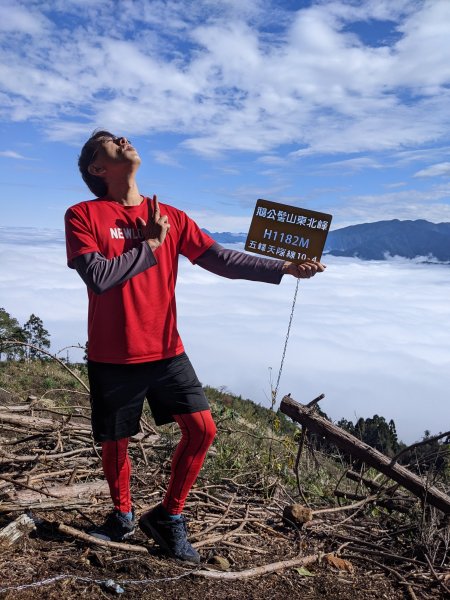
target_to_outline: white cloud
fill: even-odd
[[[286,165],[287,162],[285,158],[276,155],[270,154],[268,155],[264,155],[258,158],[258,162],[269,165],[274,166],[278,166],[282,167]]]
[[[6,1],[0,7],[0,30],[5,33],[24,34],[34,35],[42,33],[47,23],[47,19],[37,11],[29,11],[26,7]]]
[[[450,205],[448,201],[450,197],[450,183],[445,183],[432,186],[426,190],[406,189],[378,194],[364,194],[349,196],[341,195],[339,205],[332,209],[333,215],[340,226],[364,222],[394,219],[424,219],[434,222],[450,222]]]
[[[396,85],[404,84],[413,88],[422,93],[429,90],[431,93],[439,87],[448,83],[450,76],[450,65],[448,61],[450,50],[447,43],[448,37],[448,25],[450,21],[450,3],[445,0],[426,0],[419,11],[414,11],[406,20],[398,25],[398,29],[404,33],[404,37],[400,40],[397,47],[398,53],[398,62],[402,63],[403,69],[396,71],[395,76],[399,77],[396,81]],[[409,56],[408,62],[404,59]]]
[[[2,157],[11,158],[19,160],[32,160],[30,159],[25,157],[21,154],[11,150],[6,150],[4,151],[0,151],[0,156]]]
[[[424,147],[407,150],[402,150],[391,153],[389,159],[393,164],[395,166],[405,166],[412,165],[417,162],[423,162],[428,163],[441,160],[447,157],[450,150],[450,146],[445,146],[431,147]]]
[[[403,187],[408,184],[406,183],[408,182],[402,181],[398,182],[394,182],[386,184],[384,184],[384,187],[388,189],[394,189],[398,188]]]
[[[420,438],[425,428],[435,432],[443,430],[450,416],[446,395],[450,385],[450,345],[446,325],[450,319],[449,297],[450,289],[449,267],[440,265],[418,265],[402,259],[385,262],[365,262],[327,256],[328,269],[325,274],[301,283],[279,391],[279,399],[289,391],[296,400],[306,403],[323,391],[327,395],[321,407],[334,419],[372,416],[376,413],[395,420],[400,437],[407,443]],[[233,392],[268,405],[270,367],[274,381],[277,377],[294,291],[294,280],[285,278],[279,286],[221,279],[181,260],[178,288],[179,327],[187,349],[202,381],[215,386],[225,385]],[[40,232],[34,239],[30,229],[25,245],[19,244],[20,232],[12,232],[0,246],[0,287],[4,308],[23,323],[32,312],[41,317],[52,336],[54,350],[85,341],[87,301],[84,285],[75,272],[65,266],[64,245],[53,231]]]
[[[342,174],[343,172],[352,173],[368,169],[378,169],[383,168],[383,165],[375,159],[368,157],[358,157],[356,158],[351,158],[338,161],[326,162],[317,170],[317,172],[331,170],[338,170]]]
[[[450,175],[450,162],[446,162],[432,165],[415,173],[413,177],[427,177],[446,176]]]
[[[445,296],[448,292],[448,267],[414,266],[407,261],[366,263],[330,258],[327,273],[319,279],[301,284],[295,316],[280,388],[280,395],[290,392],[298,401],[307,402],[323,391],[327,398],[322,406],[333,417],[371,416],[376,413],[395,420],[401,436],[407,441],[418,437],[431,421],[433,431],[441,430],[449,415],[443,393],[449,383],[450,347],[442,325],[449,316]],[[268,387],[268,368],[272,366],[272,375],[276,379],[278,372],[293,292],[293,282],[284,281],[280,288],[242,282],[217,281],[213,286],[205,274],[202,282],[187,270],[182,272],[179,294],[180,326],[203,381],[217,385],[225,385],[235,392],[262,402],[270,395]],[[443,281],[447,281],[445,294],[437,291]],[[195,300],[189,303],[180,302],[184,296]],[[199,299],[197,305],[195,298],[195,288]]]
[[[154,151],[152,154],[154,159],[157,163],[165,165],[179,168],[182,166],[174,156],[173,154],[167,152],[161,151]]]
[[[216,211],[200,210],[189,210],[189,216],[195,220],[201,227],[213,232],[221,232],[228,231],[238,233],[248,231],[251,220],[251,215],[245,217],[225,214],[221,214]]]
[[[99,125],[134,133],[176,132],[184,135],[186,148],[212,156],[228,150],[244,150],[258,153],[269,152],[284,144],[296,144],[302,153],[381,151],[445,140],[449,122],[447,85],[450,81],[450,47],[446,42],[450,5],[447,1],[378,3],[320,2],[296,11],[282,11],[278,6],[260,2],[199,2],[132,2],[122,3],[118,11],[116,3],[107,0],[93,4],[82,2],[53,3],[53,13],[45,3],[33,2],[28,7],[17,5],[21,15],[40,13],[42,24],[38,35],[25,39],[9,36],[1,50],[0,84],[7,92],[12,105],[3,107],[3,115],[15,120],[40,119],[52,138],[72,140]],[[353,22],[369,19],[391,19],[401,37],[389,46],[367,46],[349,30]],[[275,15],[281,30],[274,36],[266,26]],[[72,15],[63,28],[58,28],[55,13],[59,19]]]

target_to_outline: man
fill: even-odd
[[[88,322],[88,371],[91,393],[93,437],[102,444],[102,464],[115,508],[103,524],[90,533],[105,540],[122,541],[130,537],[136,529],[130,491],[131,467],[127,449],[129,438],[138,432],[144,398],[148,400],[157,425],[176,421],[183,434],[173,456],[170,481],[162,503],[140,517],[139,527],[169,555],[182,560],[199,563],[200,557],[187,538],[185,519],[181,513],[187,496],[197,477],[216,431],[206,397],[186,354],[177,330],[175,292],[179,254],[184,255],[193,263],[222,276],[279,284],[284,273],[306,279],[325,269],[320,263],[308,262],[301,265],[262,258],[223,248],[201,230],[185,213],[167,205],[160,205],[155,195],[151,200],[139,194],[135,176],[141,162],[138,152],[125,137],[117,137],[106,131],[97,131],[83,146],[79,160],[81,175],[96,198],[70,207],[65,216],[68,265],[76,270],[87,285],[89,301]]]

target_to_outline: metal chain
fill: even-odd
[[[272,408],[274,407],[276,400],[280,381],[284,363],[288,342],[295,309],[296,302],[300,279],[297,279],[291,311],[285,342],[279,371],[277,379],[275,388],[272,393]]]
[[[61,574],[47,579],[22,585],[0,588],[0,593],[4,593],[10,591],[16,591],[36,587],[41,587],[66,579],[71,579],[78,582],[89,583],[93,583],[104,586],[109,589],[120,593],[120,587],[114,580],[110,579],[104,580],[85,577],[69,574]],[[150,583],[154,583],[174,581],[188,576],[199,570],[198,568],[184,572],[177,576],[162,578],[154,578],[138,580],[118,580],[119,583],[123,585],[144,585]]]

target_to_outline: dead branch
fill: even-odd
[[[409,513],[412,502],[414,502],[413,498],[406,496],[397,496],[399,497],[388,498],[378,497],[375,501],[376,505],[380,506],[389,510],[397,510],[398,512]],[[339,490],[335,490],[334,493],[335,497],[350,500],[361,501],[366,500],[366,497],[361,495]]]
[[[284,561],[281,561],[237,572],[229,572],[202,570],[195,571],[191,574],[198,576],[215,579],[236,580],[262,576],[270,573],[282,571],[288,568],[311,565],[319,560],[320,555],[318,554],[302,557],[298,557]]]
[[[280,539],[289,540],[289,537],[277,531],[271,527],[257,520],[253,519],[249,520],[249,522],[252,527],[257,527],[264,530],[268,532],[273,536],[280,538]]]
[[[428,555],[429,554],[425,554],[425,558],[429,566],[430,570],[433,576],[440,586],[441,586],[448,596],[450,596],[450,589],[439,577],[434,568],[433,564]]]
[[[18,485],[21,487],[25,488],[34,492],[38,494],[40,498],[42,494],[49,497],[58,497],[51,493],[28,485],[24,483],[14,480],[3,475],[0,475],[0,479],[1,479],[9,483],[14,485]],[[2,506],[0,503],[0,511]]]
[[[222,534],[218,534],[213,536],[210,536],[200,541],[192,543],[193,548],[199,548],[207,545],[219,543],[225,541],[229,538],[237,536],[239,537],[243,535],[241,531],[237,527],[236,529],[226,532]],[[248,535],[253,535],[251,534],[245,534]]]
[[[11,412],[29,412],[30,410],[30,405],[28,404],[23,404],[19,405],[16,405],[0,406],[0,412],[6,411]]]
[[[191,536],[191,539],[195,540],[200,538],[214,529],[219,525],[225,520],[234,501],[236,497],[235,493],[231,498],[229,503],[225,511],[213,524],[209,526],[204,530],[193,536]]]
[[[305,496],[301,485],[300,478],[300,461],[302,453],[307,432],[306,428],[302,427],[301,437],[300,438],[298,450],[296,457],[294,469],[296,478],[297,488],[300,495],[305,505],[309,507],[310,506]]]
[[[224,544],[224,545],[249,551],[253,553],[262,554],[267,554],[268,552],[259,548],[246,546],[242,544],[238,544],[238,543],[227,540],[221,542]]]
[[[446,514],[450,514],[450,497],[434,487],[430,486],[419,477],[396,463],[392,465],[392,460],[381,453],[319,415],[315,414],[305,406],[287,396],[281,401],[280,411],[317,434],[323,435],[330,441],[349,454],[362,460],[400,484],[427,503],[434,506]]]
[[[377,500],[378,496],[374,495],[367,497],[360,501],[350,505],[323,509],[319,509],[312,511],[313,515],[320,514],[334,513],[349,510],[359,509],[366,504]]]
[[[351,480],[358,483],[362,482],[367,487],[372,490],[377,491],[383,488],[381,484],[371,479],[365,477],[351,470],[347,470],[345,474],[346,477]]]
[[[36,461],[39,457],[39,454],[33,455],[16,455],[10,454],[0,450],[0,465],[4,464],[9,465],[16,463],[27,463]]]
[[[311,408],[317,405],[321,400],[325,398],[325,394],[323,393],[311,401],[306,405],[309,408]],[[290,395],[289,396],[290,398]]]
[[[125,552],[134,552],[144,554],[148,554],[148,550],[146,547],[137,545],[105,541],[66,525],[58,522],[57,527],[60,532],[85,542],[92,544],[124,551]]]
[[[436,441],[445,437],[450,438],[450,431],[446,431],[448,432],[438,434],[438,435],[432,437],[426,438],[407,447],[398,452],[392,459],[392,463],[397,462],[400,456],[418,447],[432,443]]]
[[[74,510],[93,506],[93,498],[65,498],[63,499],[46,500],[27,502],[16,502],[12,501],[8,502],[0,502],[0,513],[7,513],[22,512],[26,510],[53,511],[56,509],[63,510]],[[105,498],[103,505],[110,500]],[[98,502],[96,506],[101,506]]]

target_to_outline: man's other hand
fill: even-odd
[[[143,236],[143,238],[149,245],[152,250],[153,251],[163,244],[167,234],[170,229],[170,226],[167,215],[161,215],[158,201],[156,195],[154,195],[153,198],[154,207],[153,205],[152,215],[147,223],[140,217],[137,218],[137,225]]]
[[[313,261],[305,261],[304,263],[298,264],[290,262],[285,262],[282,269],[283,274],[288,274],[300,279],[310,278],[319,272],[323,272],[325,269],[327,267],[319,262]]]

